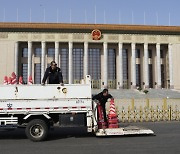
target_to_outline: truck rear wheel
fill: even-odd
[[[48,127],[45,121],[40,119],[35,119],[31,121],[30,121],[27,126],[25,132],[26,132],[26,136],[31,140],[35,142],[40,141],[41,141],[45,140],[48,134]]]

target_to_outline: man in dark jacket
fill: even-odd
[[[63,84],[63,78],[62,74],[61,69],[57,67],[57,65],[55,61],[52,61],[51,64],[51,66],[46,69],[42,82],[42,85],[44,85],[48,77],[49,81],[49,84]]]
[[[112,95],[111,96],[108,92],[108,89],[104,89],[103,91],[96,95],[91,99],[96,100],[100,101],[99,102],[99,105],[101,105],[103,110],[104,118],[105,122],[107,122],[106,109],[106,103],[109,98],[113,99],[111,98],[113,98]]]

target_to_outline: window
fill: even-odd
[[[163,64],[161,64],[161,87],[164,88],[165,88],[165,65]]]
[[[48,48],[47,53],[48,58],[49,57],[53,57],[54,59],[55,55],[55,49],[53,48]]]
[[[62,48],[64,49],[61,49],[60,53],[61,51],[60,55],[61,53],[60,59],[61,64],[60,62],[60,64],[62,72],[64,82],[68,81],[68,73],[69,67],[68,69],[69,65],[69,53],[67,48]]]
[[[140,49],[136,49],[136,58],[140,58]]]
[[[83,58],[83,52],[84,54],[83,49],[73,49],[73,77],[75,80],[79,80],[83,79],[83,61],[84,63]]]
[[[25,57],[23,58],[28,57],[28,48],[23,48],[22,51],[22,57]]]
[[[35,48],[34,55],[36,57],[41,57],[41,48]]]
[[[140,68],[140,64],[136,64],[136,86],[141,87],[141,78],[140,73],[141,75]]]
[[[149,88],[153,88],[153,71],[152,64],[149,64],[149,70],[148,68],[149,72]]]
[[[108,52],[108,79],[113,80],[117,79],[116,78],[116,50],[114,49],[109,49]]]
[[[37,84],[41,84],[41,65],[42,64],[39,63],[35,64],[34,70],[35,68],[34,73],[34,83]]]
[[[160,50],[160,58],[164,58],[164,54],[163,50]]]
[[[149,58],[152,58],[152,50],[148,50],[148,54]]]
[[[123,49],[123,54],[122,52],[123,60],[123,86],[124,88],[128,88],[128,50],[127,49]]]
[[[22,64],[22,71],[23,83],[27,84],[27,80],[28,70],[28,64]]]
[[[89,71],[88,69],[90,76],[91,74],[91,76],[93,80],[97,80],[101,79],[101,54],[100,49],[96,48],[92,49],[89,49],[88,56],[88,61]]]

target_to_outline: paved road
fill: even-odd
[[[151,154],[180,154],[180,122],[159,122],[153,123],[137,123],[132,125],[137,125],[144,126],[151,129],[155,132],[156,136],[149,136],[115,137],[110,137],[98,138],[92,135],[88,135],[84,134],[82,130],[69,130],[73,133],[67,136],[68,129],[56,129],[50,132],[48,140],[43,142],[37,142],[39,143],[32,142],[26,138],[24,131],[21,129],[15,131],[7,132],[0,132],[0,153],[3,154],[22,154],[20,153],[27,154],[52,154],[56,153],[69,154],[67,153],[74,154],[97,154],[95,153],[102,154],[112,154],[116,153],[118,154],[122,153],[123,154],[127,153],[144,154],[148,153]],[[79,136],[79,131],[81,133]]]

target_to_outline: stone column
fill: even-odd
[[[131,46],[132,57],[131,58],[131,87],[132,89],[136,88],[136,62],[135,47],[135,43],[132,43]]]
[[[59,42],[55,42],[55,61],[57,64],[58,66],[59,64]]]
[[[32,76],[32,42],[30,41],[28,41],[28,75],[27,82],[28,84],[28,80],[29,76]]]
[[[149,73],[149,69],[148,65],[149,67],[148,62],[149,58],[148,57],[148,44],[145,43],[144,46],[144,75],[143,73],[144,79],[144,86],[145,88],[149,88],[149,76],[148,71]]]
[[[173,75],[173,70],[172,57],[172,44],[168,44],[168,51],[169,65],[169,79],[170,89],[173,89],[174,88]]]
[[[160,43],[157,43],[156,46],[156,67],[157,79],[157,83],[156,88],[161,88],[161,69],[160,56]]]
[[[14,71],[17,77],[18,77],[18,69],[19,57],[18,59],[19,55],[19,42],[15,42],[15,57],[14,61],[15,59],[14,66]]]
[[[69,42],[69,84],[72,84],[73,82],[73,64],[72,66],[73,62],[73,56],[72,58],[73,54],[72,56],[73,48],[73,42]]]
[[[102,71],[103,75],[103,79],[104,85],[103,83],[103,88],[107,88],[108,86],[108,55],[107,42],[104,42],[103,45],[103,49],[104,55],[103,59],[104,65],[103,63],[104,68],[103,66],[103,73]]]
[[[124,44],[120,43],[118,45],[119,51],[118,49],[119,53],[119,59],[118,63],[119,67],[118,70],[119,68],[119,77],[117,81],[117,89],[122,89],[123,87],[123,54],[122,56],[123,49],[123,45]]]
[[[42,81],[45,71],[45,59],[46,47],[46,43],[47,42],[43,41],[41,43],[42,52],[41,59],[41,79]]]
[[[84,42],[84,78],[87,74],[88,76],[88,42]]]

